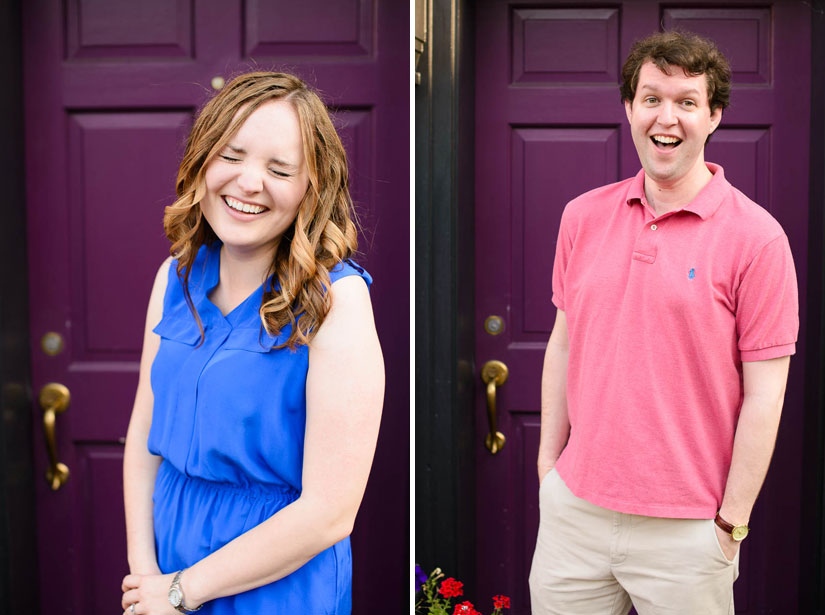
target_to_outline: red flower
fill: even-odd
[[[493,596],[494,606],[497,609],[503,608],[510,609],[510,598],[506,596],[502,595],[496,595],[498,596]]]
[[[465,601],[460,604],[456,605],[453,615],[481,615],[478,611],[474,609],[474,605],[469,601]]]
[[[450,577],[443,581],[438,591],[446,598],[456,597],[463,594],[463,583],[455,580],[454,578]]]

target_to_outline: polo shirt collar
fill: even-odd
[[[683,207],[681,211],[687,211],[697,214],[704,220],[708,219],[715,213],[730,190],[730,184],[725,178],[723,168],[718,164],[706,162],[707,167],[713,175],[711,180],[690,203]],[[641,203],[644,196],[644,182],[645,176],[644,169],[641,169],[631,182],[627,196],[627,204],[631,205],[635,202]]]

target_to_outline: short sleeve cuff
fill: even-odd
[[[348,258],[347,260],[339,262],[329,271],[330,282],[334,283],[340,279],[351,276],[360,276],[366,283],[368,287],[372,284],[373,280],[372,276],[367,271]]]
[[[795,354],[796,350],[796,343],[790,343],[754,350],[740,351],[741,362],[747,362],[768,360]]]
[[[552,303],[553,303],[555,307],[562,311],[565,311],[563,301],[561,296],[557,293],[553,293],[552,298]]]

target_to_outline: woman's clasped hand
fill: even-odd
[[[122,587],[123,595],[121,605],[125,615],[178,615],[178,611],[170,603],[168,595],[174,574],[160,574],[148,575],[130,574],[123,578]]]

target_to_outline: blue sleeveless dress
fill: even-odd
[[[153,331],[162,339],[150,373],[155,406],[148,443],[150,453],[163,457],[154,488],[154,529],[159,567],[167,574],[190,566],[268,518],[300,495],[306,412],[305,386],[308,367],[308,348],[268,350],[288,337],[289,327],[276,338],[262,330],[259,314],[264,284],[225,317],[206,296],[219,282],[220,242],[200,248],[190,274],[190,295],[204,326],[204,343],[199,346],[199,328],[184,299],[183,290],[176,273],[176,261],[170,266],[162,320]],[[298,570],[275,582],[250,591],[206,603],[199,615],[250,615],[288,613],[343,615],[351,613],[351,547],[348,537],[314,557]],[[330,272],[331,281],[356,274],[370,284],[371,276],[351,261],[340,263]]]

